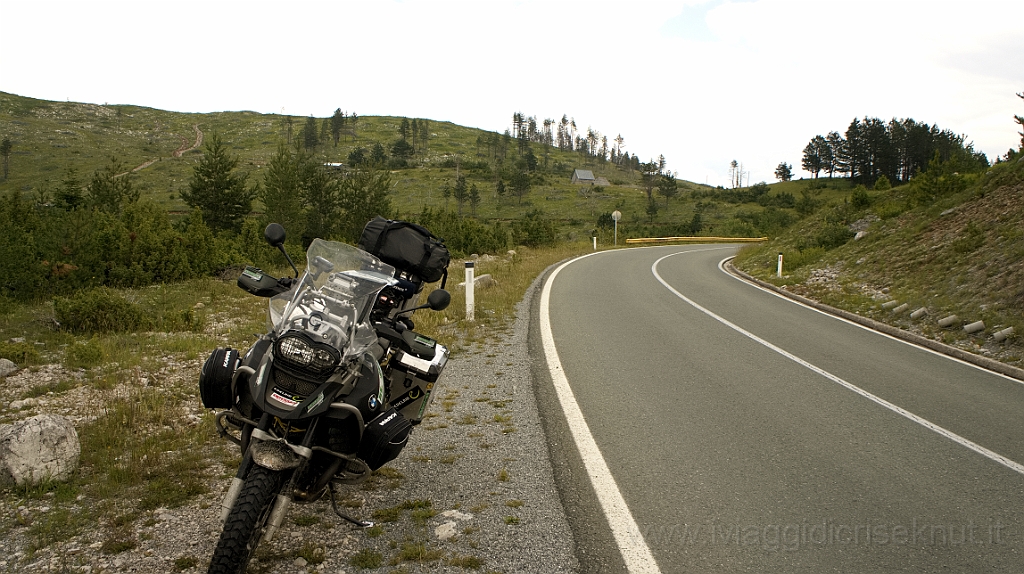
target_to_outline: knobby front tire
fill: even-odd
[[[284,480],[283,472],[273,471],[254,465],[247,477],[240,493],[225,522],[224,527],[210,563],[208,574],[244,574],[248,565],[262,537],[277,495]]]

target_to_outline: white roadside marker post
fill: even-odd
[[[475,280],[474,275],[475,269],[475,265],[473,261],[467,261],[465,264],[465,283],[466,305],[466,319],[469,321],[474,321],[474,288]]]

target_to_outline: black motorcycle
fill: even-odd
[[[269,298],[269,328],[244,355],[230,348],[215,350],[205,363],[198,383],[204,407],[217,409],[216,422],[220,435],[238,444],[243,458],[222,505],[223,530],[207,572],[243,574],[261,540],[271,541],[292,502],[314,502],[327,494],[337,515],[362,528],[373,524],[344,515],[336,505],[336,486],[358,483],[398,455],[428,408],[450,353],[432,338],[415,332],[410,314],[418,309],[444,310],[451,300],[444,288],[449,258],[445,245],[422,226],[377,218],[366,225],[358,248],[338,242],[315,239],[307,250],[307,267],[301,277],[284,249],[285,231],[278,223],[267,226],[265,239],[283,252],[296,277],[275,278],[254,267],[246,267],[237,284],[253,295]],[[443,278],[441,288],[431,292],[424,305],[416,305],[424,284]]]

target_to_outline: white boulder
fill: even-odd
[[[0,377],[5,377],[9,376],[18,370],[17,365],[11,361],[7,359],[0,359]]]
[[[37,484],[45,480],[67,480],[77,469],[81,452],[78,435],[70,420],[63,416],[43,414],[35,416],[13,424],[0,427],[0,483],[24,485]]]

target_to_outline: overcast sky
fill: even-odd
[[[590,127],[612,140],[621,133],[628,151],[646,160],[664,154],[669,168],[688,181],[727,186],[730,160],[742,163],[751,183],[774,180],[774,168],[785,160],[800,178],[802,149],[814,135],[845,130],[854,117],[911,118],[963,134],[992,160],[1021,142],[1012,115],[1024,115],[1024,50],[1024,1],[845,1],[841,0],[669,1],[379,1],[137,0],[133,2],[0,0],[0,91],[48,100],[137,105],[183,112],[252,111],[326,117],[337,108],[362,115],[386,115],[439,120],[500,132],[510,127],[513,112],[555,120],[566,114],[584,131]]]

